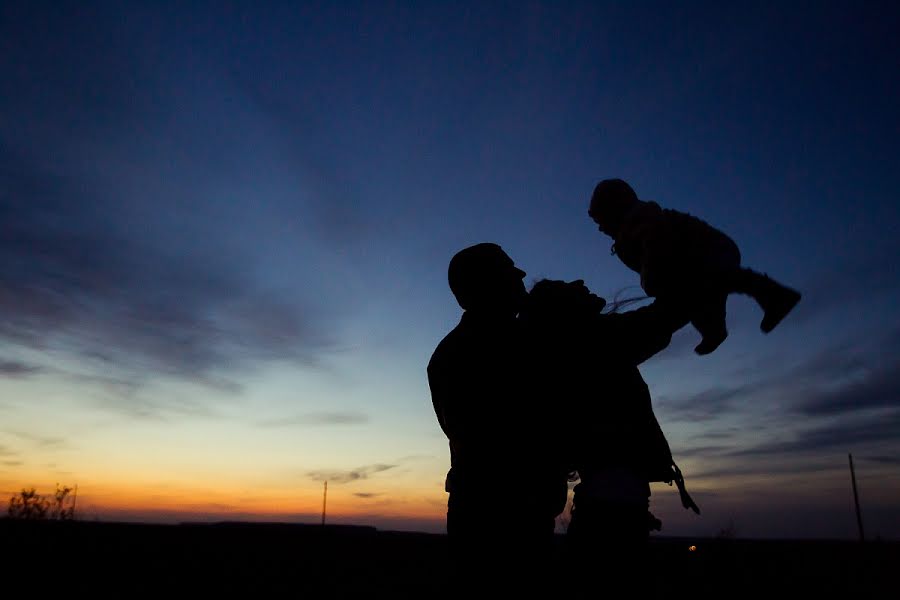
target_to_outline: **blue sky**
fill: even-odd
[[[591,190],[599,179],[622,176],[644,198],[697,215],[732,235],[746,263],[802,291],[805,298],[783,324],[767,337],[758,331],[759,309],[744,297],[729,300],[729,339],[712,357],[693,356],[697,334],[688,328],[643,368],[658,415],[705,515],[684,514],[668,487],[653,492],[668,533],[710,534],[730,523],[747,536],[851,537],[856,523],[850,511],[847,452],[854,452],[868,530],[900,537],[900,423],[898,245],[898,8],[892,3],[489,3],[181,3],[27,3],[0,9],[0,489],[77,480],[97,514],[177,519],[182,510],[207,516],[315,513],[322,478],[336,480],[334,501],[349,521],[440,531],[448,453],[430,406],[424,369],[433,348],[460,316],[446,283],[446,264],[456,249],[485,240],[499,242],[533,279],[580,279],[607,298],[638,283],[585,214]]]

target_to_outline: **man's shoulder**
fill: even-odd
[[[499,324],[489,320],[483,320],[472,315],[464,314],[458,325],[447,334],[438,344],[433,353],[428,366],[429,373],[439,369],[453,370],[467,366],[472,366],[484,362],[486,355],[490,355],[502,362],[516,359],[520,338],[520,324],[514,320],[507,324]]]
[[[444,337],[438,344],[433,352],[428,364],[428,371],[431,372],[441,366],[459,352],[461,346],[465,344],[466,333],[466,329],[461,322],[450,331]]]

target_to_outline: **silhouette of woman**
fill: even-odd
[[[577,473],[581,481],[575,488],[572,516],[567,535],[567,545],[576,568],[581,593],[595,592],[597,579],[581,577],[602,566],[612,578],[635,576],[642,567],[652,516],[648,511],[651,481],[672,481],[676,476],[669,447],[651,408],[649,390],[636,366],[668,345],[672,332],[687,323],[687,317],[677,315],[660,303],[625,313],[601,313],[606,301],[589,292],[582,281],[568,282],[544,280],[534,285],[521,318],[531,336],[535,365],[542,364],[539,392],[563,399],[567,435],[561,451],[567,469]]]

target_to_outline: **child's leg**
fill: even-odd
[[[710,292],[702,296],[695,301],[691,315],[691,322],[702,335],[702,340],[695,348],[696,354],[705,355],[711,353],[727,338],[726,317],[726,311],[727,293],[721,292]]]
[[[800,293],[777,282],[766,275],[746,268],[738,268],[730,278],[730,287],[732,291],[748,295],[754,298],[764,312],[760,327],[763,332],[767,333],[774,329],[799,301],[801,297]]]

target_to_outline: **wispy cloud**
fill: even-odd
[[[733,451],[730,456],[757,456],[805,452],[846,451],[860,445],[870,447],[875,444],[890,443],[896,444],[900,430],[900,410],[890,410],[834,420],[827,424],[796,430],[784,439],[775,439],[744,449]]]
[[[32,444],[33,446],[46,449],[59,449],[68,446],[69,442],[64,438],[56,436],[46,436],[18,430],[6,430],[7,433]]]
[[[365,499],[370,499],[378,497],[382,495],[382,494],[377,493],[365,492],[355,492],[354,496]]]
[[[378,464],[372,464],[349,470],[321,470],[311,471],[307,473],[308,477],[314,481],[322,482],[326,481],[341,484],[366,479],[375,474],[395,468],[398,465]]]
[[[313,412],[289,417],[268,419],[258,422],[258,426],[275,428],[276,427],[346,425],[355,425],[368,423],[371,420],[369,416],[363,413],[355,412]]]
[[[0,457],[5,456],[17,456],[17,453],[5,446],[1,445],[0,446]]]
[[[861,460],[890,465],[900,465],[900,456],[892,455],[863,455],[857,457],[857,460]]]
[[[187,397],[164,397],[154,394],[153,390],[140,389],[129,395],[101,395],[95,398],[95,405],[110,412],[140,420],[166,422],[186,418],[219,418],[223,416],[216,406]]]
[[[688,446],[684,448],[680,448],[675,452],[677,459],[688,458],[705,458],[721,456],[734,449],[732,446],[720,445],[708,445],[704,446]]]
[[[900,353],[900,331],[890,331],[880,337],[853,340],[824,349],[796,367],[787,371],[777,371],[771,376],[747,375],[731,378],[740,382],[727,386],[720,386],[678,396],[661,396],[654,404],[666,420],[692,422],[713,420],[751,398],[767,397],[770,401],[776,398],[788,411],[812,417],[842,414],[875,408],[900,407],[900,361],[896,358]]]
[[[729,411],[734,401],[742,396],[758,389],[759,384],[741,384],[731,387],[715,387],[692,394],[679,397],[661,396],[655,404],[660,414],[665,416],[665,421],[684,421],[691,422],[712,420]]]
[[[70,353],[107,371],[112,369],[126,376],[163,375],[214,385],[239,369],[259,360],[288,360],[312,365],[331,344],[306,307],[262,289],[246,272],[178,237],[174,229],[169,239],[141,236],[134,217],[116,197],[109,197],[101,183],[86,176],[58,175],[4,149],[0,154],[4,166],[0,171],[0,267],[0,340],[40,350],[56,350]],[[29,366],[10,363],[0,373],[21,375],[34,372]]]
[[[900,408],[900,359],[894,358],[889,363],[865,369],[860,373],[853,373],[853,378],[836,388],[813,393],[809,397],[798,403],[795,409],[802,414],[814,416],[838,415],[880,408]]]
[[[826,473],[846,468],[843,464],[827,463],[822,461],[814,462],[807,460],[787,461],[751,460],[735,461],[721,461],[696,471],[685,472],[685,477],[689,479],[698,478],[717,479],[744,476],[788,476],[817,473]]]
[[[677,459],[696,459],[704,470],[690,473],[691,477],[725,477],[734,475],[811,474],[834,469],[832,462],[823,462],[822,458],[844,455],[850,451],[884,464],[899,464],[892,454],[897,451],[900,432],[900,346],[898,331],[889,330],[881,336],[860,337],[823,349],[795,367],[780,371],[768,364],[771,375],[761,377],[758,372],[747,373],[731,386],[719,386],[681,397],[661,398],[657,405],[661,421],[700,422],[706,425],[719,417],[741,412],[766,425],[752,428],[746,425],[700,432],[673,449]]]

